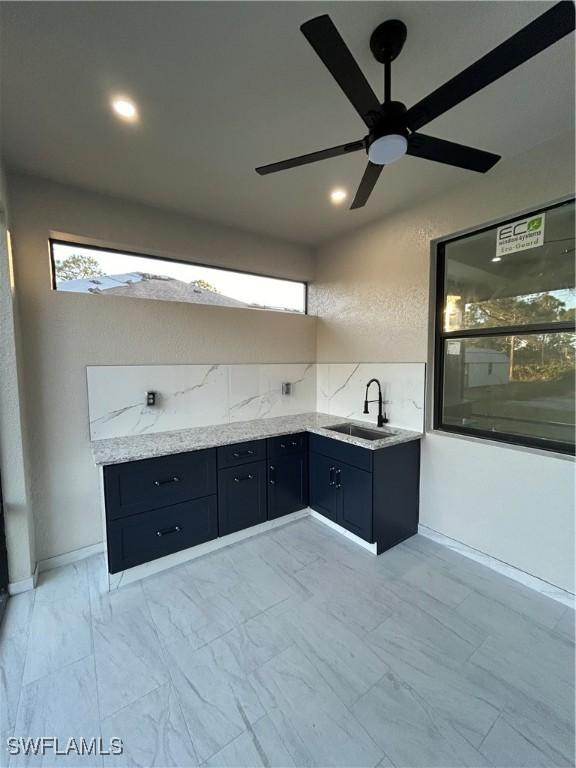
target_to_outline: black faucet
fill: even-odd
[[[382,409],[383,403],[381,386],[379,380],[373,377],[366,385],[366,390],[363,414],[369,414],[369,403],[374,402],[378,402],[378,415],[377,426],[381,427],[389,421]],[[369,387],[375,382],[378,386],[378,400],[368,400],[368,393]]]

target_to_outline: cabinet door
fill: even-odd
[[[310,507],[316,511],[324,515],[336,523],[338,515],[337,511],[338,497],[335,485],[336,464],[331,458],[315,453],[311,452],[309,469],[310,473]]]
[[[336,468],[335,479],[336,490],[339,497],[337,522],[351,532],[367,541],[372,542],[372,520],[373,516],[372,501],[372,473],[344,464],[338,464]]]
[[[268,464],[268,519],[274,519],[307,507],[308,500],[308,484],[307,459],[305,455],[288,455],[276,459],[272,458]]]
[[[266,500],[266,462],[263,461],[220,470],[218,474],[218,510],[219,532],[220,536],[244,529],[265,521],[267,517]]]

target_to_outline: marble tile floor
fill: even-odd
[[[103,558],[99,556],[42,574],[38,589],[11,598],[0,635],[0,764],[58,766],[243,766],[387,766],[428,768],[574,766],[574,611],[429,539],[418,535],[377,558],[313,519],[305,518],[109,594],[102,591]],[[71,737],[122,738],[125,753],[115,756],[8,756],[5,745],[7,737],[58,736],[63,744]]]

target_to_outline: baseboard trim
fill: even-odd
[[[115,591],[121,587],[149,576],[190,561],[231,545],[243,540],[288,524],[296,520],[309,516],[311,511],[308,507],[280,518],[262,523],[251,527],[172,554],[113,574],[107,574],[108,578],[109,591]]]
[[[8,593],[10,596],[19,594],[34,589],[37,583],[39,571],[39,563],[36,563],[36,565],[33,575],[25,579],[14,582],[10,582],[8,585]]]
[[[421,524],[420,523],[418,532],[422,535],[435,541],[458,553],[484,565],[501,574],[571,608],[576,608],[576,596],[572,593],[483,552]]]
[[[310,509],[310,516],[339,533],[341,535],[375,555],[377,554],[377,544],[367,542],[351,532],[314,510]]]
[[[42,572],[77,562],[97,554],[104,552],[105,546],[103,542],[75,550],[45,559],[38,561],[38,572]]]
[[[165,557],[115,574],[108,574],[109,589],[112,590],[175,566],[192,560],[251,537],[309,516],[337,532],[341,535],[373,554],[377,555],[377,545],[369,543],[309,507],[278,519],[265,522],[261,524]],[[544,580],[424,525],[420,524],[418,530],[420,534],[445,546],[503,575],[571,608],[576,607],[576,595]],[[33,575],[23,580],[9,583],[8,588],[9,595],[15,595],[34,589],[37,583],[39,573],[80,561],[105,551],[104,541],[99,543],[39,561],[38,561]]]

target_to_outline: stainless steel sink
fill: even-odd
[[[377,440],[388,439],[395,436],[398,433],[386,431],[387,432],[374,430],[367,427],[363,427],[350,423],[342,423],[331,426],[325,428],[329,430],[350,436],[372,441]]]

